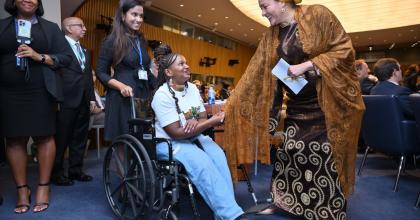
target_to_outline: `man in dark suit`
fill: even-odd
[[[93,87],[93,82],[90,63],[90,55],[85,48],[80,45],[79,40],[84,37],[86,30],[83,22],[80,18],[70,17],[63,20],[62,27],[66,38],[73,52],[73,62],[67,67],[62,69],[64,101],[61,105],[57,117],[57,123],[56,146],[57,144],[56,156],[52,176],[52,182],[57,185],[62,185],[66,186],[74,184],[73,180],[84,181],[91,181],[92,177],[82,172],[84,151],[86,146],[88,131],[90,112],[95,105],[95,97]],[[67,147],[69,147],[69,161],[68,178],[65,174],[63,164],[64,154]]]
[[[362,95],[369,95],[371,90],[376,84],[378,81],[377,77],[374,76],[369,74],[369,68],[367,64],[363,59],[360,59],[355,61],[355,69],[358,76],[362,92]]]
[[[382,58],[375,63],[374,68],[374,73],[378,78],[380,82],[376,86],[371,89],[371,95],[396,95],[402,109],[404,115],[406,119],[414,119],[414,115],[410,105],[410,102],[408,96],[410,95],[411,91],[407,88],[399,85],[399,83],[402,79],[402,72],[400,68],[398,61],[392,58]]]

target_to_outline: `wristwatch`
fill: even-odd
[[[41,54],[41,59],[40,63],[43,63],[41,64],[45,63],[46,59],[46,56],[43,54]]]

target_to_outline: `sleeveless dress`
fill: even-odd
[[[315,71],[308,71],[303,74],[308,83],[297,95],[292,92],[278,80],[279,88],[278,93],[284,92],[287,107],[286,111],[284,139],[283,146],[277,149],[272,178],[272,189],[275,205],[295,215],[310,219],[346,219],[346,201],[342,192],[330,143],[328,143],[326,126],[324,114],[319,106],[316,88],[316,81],[319,76]],[[293,23],[281,29],[279,35],[280,45],[277,49],[278,56],[292,65],[299,64],[308,60],[308,56],[302,51],[302,46],[297,37],[298,33],[297,23]]]

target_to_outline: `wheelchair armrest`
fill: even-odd
[[[129,125],[131,125],[136,126],[134,125],[140,126],[146,128],[152,126],[153,122],[153,120],[151,119],[145,119],[136,118],[132,119],[129,119],[128,121]]]
[[[168,144],[168,151],[169,157],[169,161],[173,161],[173,150],[171,141],[167,139],[163,138],[154,138],[155,145],[156,144],[164,142]]]

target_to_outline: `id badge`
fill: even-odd
[[[184,128],[186,124],[186,119],[184,114],[182,113],[180,113],[179,116],[181,127],[183,127]]]
[[[140,69],[138,71],[138,78],[141,80],[148,80],[147,75],[147,71]]]

